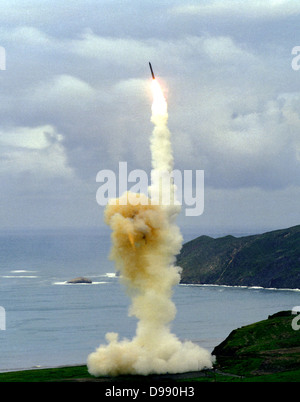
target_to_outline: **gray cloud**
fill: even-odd
[[[0,216],[0,224],[7,226],[30,225],[31,204],[35,203],[33,226],[50,225],[53,220],[46,218],[50,200],[60,217],[58,225],[92,224],[98,219],[95,176],[100,169],[117,169],[119,161],[128,161],[130,169],[150,169],[149,136],[151,132],[149,77],[147,62],[151,61],[167,95],[169,108],[169,124],[172,134],[176,169],[204,169],[207,194],[231,194],[231,207],[238,215],[232,217],[233,226],[247,226],[248,222],[241,204],[247,205],[251,197],[261,201],[261,209],[257,207],[257,225],[262,227],[261,220],[267,207],[266,194],[274,193],[283,209],[289,194],[294,195],[299,186],[300,140],[300,95],[297,91],[300,75],[291,68],[291,50],[295,43],[295,22],[300,12],[300,6],[287,0],[280,2],[253,2],[213,1],[201,5],[197,2],[154,3],[90,1],[67,5],[57,2],[17,1],[13,3],[4,1],[0,6],[0,44],[6,48],[8,69],[0,72],[0,152],[0,174],[5,189],[4,204],[30,210],[26,219],[20,214]],[[220,226],[231,214],[222,208],[223,202],[220,195],[220,206],[209,197],[212,206],[196,221],[208,225],[210,215],[220,216]],[[282,223],[274,211],[274,222]],[[300,212],[294,211],[296,225]]]

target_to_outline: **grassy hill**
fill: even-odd
[[[256,286],[276,288],[300,288],[300,225],[290,228],[268,232],[263,234],[241,237],[227,236],[215,239],[207,236],[201,236],[184,244],[180,254],[177,258],[177,264],[183,268],[181,283],[188,283],[230,285],[237,286]]]
[[[298,381],[300,378],[300,333],[292,328],[292,320],[295,316],[291,314],[291,311],[285,311],[274,314],[267,319],[253,324],[242,327],[231,332],[229,336],[211,352],[216,356],[217,366],[223,370],[234,374],[250,376],[262,376],[283,373],[287,376],[287,372],[297,371]]]

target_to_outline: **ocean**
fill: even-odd
[[[110,332],[119,332],[119,339],[134,337],[137,319],[128,316],[130,300],[114,271],[114,263],[108,259],[110,244],[109,230],[49,230],[47,231],[4,231],[0,233],[0,304],[5,310],[5,330],[0,330],[0,371],[79,364],[85,364],[88,354],[101,344],[105,343],[105,333]],[[190,340],[211,351],[217,345],[226,338],[233,329],[265,319],[271,314],[300,305],[300,292],[293,290],[283,290],[202,285],[179,285],[174,288],[173,300],[177,309],[177,315],[170,327],[180,340]],[[92,280],[93,284],[66,284],[67,280],[84,275]]]

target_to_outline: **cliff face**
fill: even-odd
[[[266,233],[238,238],[230,236],[215,239],[207,236],[201,236],[183,245],[181,252],[177,258],[177,264],[183,269],[181,283],[208,284],[213,284],[239,286],[256,286],[276,288],[300,288],[300,225],[290,228]]]

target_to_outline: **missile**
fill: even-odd
[[[151,69],[152,78],[155,79],[154,73],[150,62],[149,61],[150,71]]]

